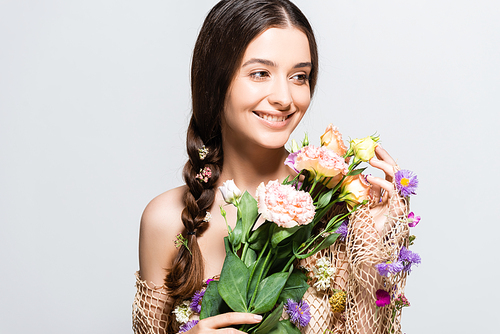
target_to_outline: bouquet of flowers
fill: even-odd
[[[307,275],[293,266],[295,260],[304,259],[334,244],[346,226],[344,222],[350,215],[370,200],[370,186],[362,172],[367,168],[359,167],[363,162],[367,162],[373,157],[379,138],[375,136],[351,140],[349,149],[345,146],[339,130],[330,124],[321,138],[321,146],[310,145],[307,135],[300,145],[293,141],[290,155],[285,162],[297,175],[290,180],[290,176],[280,184],[277,180],[259,184],[255,199],[247,192],[242,194],[231,179],[220,188],[225,201],[237,207],[237,221],[233,230],[228,226],[228,235],[225,239],[226,256],[219,281],[211,280],[207,288],[197,293],[192,301],[201,319],[231,311],[261,314],[263,319],[258,325],[243,325],[239,329],[248,333],[260,334],[267,333],[300,333],[300,328],[307,326],[310,319],[309,306],[301,299],[309,287]],[[318,277],[314,287],[330,284],[329,263],[317,263]],[[328,214],[335,205],[348,209],[330,218]],[[181,333],[195,324],[190,322],[183,327]],[[288,319],[280,320],[284,310],[288,313]],[[221,206],[221,214],[226,218],[225,210]],[[345,301],[345,293],[337,296]],[[384,275],[382,265],[379,270]]]
[[[331,246],[341,234],[335,232],[350,214],[369,201],[370,186],[361,173],[366,168],[358,168],[362,162],[367,162],[373,157],[378,138],[374,136],[352,140],[348,149],[344,144],[341,135],[335,126],[330,125],[321,138],[321,147],[309,145],[307,135],[300,146],[293,140],[291,152],[285,163],[298,174],[292,179],[288,178],[281,184],[277,181],[261,183],[257,190],[255,199],[247,192],[241,193],[232,180],[225,182],[221,189],[225,201],[237,207],[237,222],[233,230],[228,226],[228,235],[225,239],[226,258],[218,281],[211,281],[203,295],[200,314],[201,319],[230,311],[247,312],[263,315],[263,321],[257,325],[245,325],[238,329],[250,333],[300,333],[299,328],[307,325],[310,317],[308,307],[301,299],[309,286],[306,275],[292,265],[296,259],[303,259]],[[335,215],[327,221],[323,219],[333,206],[343,202],[349,209],[347,213]],[[289,313],[289,319],[279,321],[284,309]],[[266,220],[255,229],[260,216]],[[225,219],[225,211],[221,206],[221,212]]]

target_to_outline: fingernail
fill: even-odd
[[[262,320],[262,316],[260,315],[254,315],[254,318],[255,320],[260,322]]]

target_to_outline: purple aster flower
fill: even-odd
[[[417,176],[414,172],[407,170],[400,170],[395,173],[395,180],[396,186],[398,190],[403,197],[406,197],[413,194],[416,194],[416,190],[418,185],[418,180]]]
[[[291,299],[287,299],[287,302],[285,306],[287,314],[288,314],[290,322],[294,323],[298,327],[303,327],[307,326],[311,318],[309,305],[303,300],[299,301],[298,303]]]
[[[387,277],[389,273],[395,274],[403,270],[404,269],[404,265],[400,261],[394,262],[389,261],[385,263],[378,264],[375,266],[381,276],[383,276]]]
[[[202,299],[204,295],[206,289],[204,289],[196,291],[191,300],[190,307],[192,311],[199,314],[201,311],[201,305]]]
[[[382,307],[390,304],[391,301],[390,296],[390,295],[387,291],[380,289],[376,291],[376,298],[377,296],[376,304],[378,307]]]
[[[415,227],[419,222],[421,218],[420,216],[415,216],[413,212],[410,212],[407,218],[408,218],[408,226],[411,227]]]
[[[403,270],[406,272],[411,272],[411,267],[413,264],[417,264],[417,265],[421,263],[421,259],[419,255],[416,253],[409,250],[404,246],[400,249],[399,259],[403,264]]]
[[[347,219],[345,219],[335,232],[336,233],[340,234],[339,239],[343,241],[346,239],[348,232],[348,227],[347,227],[349,220]]]
[[[183,333],[188,331],[194,327],[199,321],[200,320],[191,320],[181,326],[180,326],[178,334],[179,333]]]
[[[294,153],[290,153],[286,159],[284,163],[286,165],[296,172],[297,174],[301,172],[299,170],[295,168],[294,163],[295,165],[296,158],[300,150]]]

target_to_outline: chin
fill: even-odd
[[[259,142],[261,146],[267,149],[276,149],[283,148],[288,141],[290,134],[286,133],[288,134],[273,134],[260,138]]]

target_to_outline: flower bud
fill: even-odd
[[[299,151],[301,149],[298,144],[295,140],[296,139],[292,139],[291,144],[291,152],[289,153],[294,153]]]
[[[370,193],[371,187],[369,183],[365,179],[363,174],[357,174],[359,175],[348,176],[345,178],[341,186],[341,193],[340,198],[352,207],[365,201],[370,199]]]
[[[223,185],[219,187],[219,191],[220,190],[222,195],[225,202],[229,204],[237,205],[242,194],[240,190],[235,184],[233,180],[227,180],[227,181],[223,183]]]
[[[366,162],[373,158],[375,149],[378,145],[377,140],[378,142],[378,137],[371,137],[369,136],[362,139],[355,139],[351,141],[350,145],[351,145],[350,149],[354,152],[355,161],[360,160]]]
[[[308,146],[309,144],[308,134],[306,133],[305,132],[304,140],[302,142],[302,147]]]

